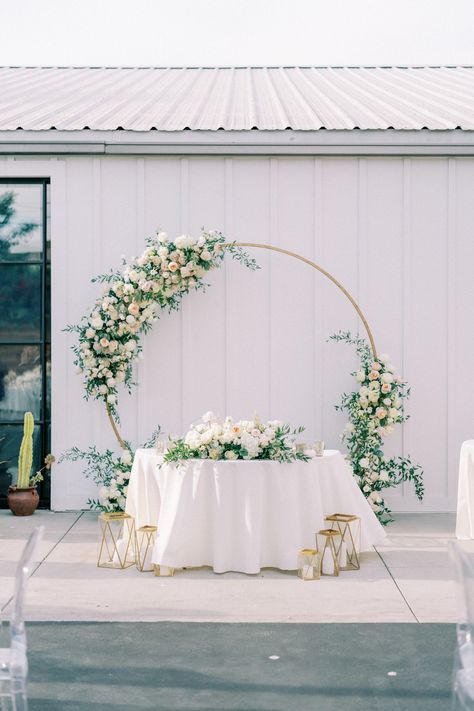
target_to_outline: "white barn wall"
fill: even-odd
[[[65,230],[53,235],[53,452],[57,454],[73,444],[106,446],[115,444],[102,407],[81,399],[81,383],[63,349],[72,339],[61,331],[66,310],[68,322],[76,322],[89,308],[97,292],[89,277],[119,264],[121,254],[137,254],[145,237],[159,226],[170,233],[197,232],[202,225],[222,230],[230,240],[260,242],[286,247],[313,259],[333,273],[359,301],[373,330],[379,351],[390,353],[412,386],[411,419],[389,443],[388,450],[408,454],[423,464],[426,474],[426,499],[420,508],[409,485],[389,496],[395,510],[452,510],[455,506],[458,452],[461,442],[472,435],[474,385],[469,358],[474,346],[472,324],[474,243],[471,232],[474,221],[474,158],[412,157],[144,157],[61,157],[65,165]],[[210,276],[210,290],[184,299],[182,312],[163,317],[144,341],[144,358],[138,368],[139,386],[132,397],[121,397],[122,433],[136,444],[144,440],[158,421],[167,432],[180,433],[206,409],[243,418],[258,411],[262,417],[282,418],[307,427],[307,439],[324,438],[329,447],[338,447],[344,419],[333,407],[341,392],[350,388],[354,356],[346,346],[326,343],[327,336],[339,329],[356,331],[359,323],[348,301],[323,277],[294,259],[254,249],[261,271],[252,274],[227,258],[224,267]],[[53,508],[66,509],[82,508],[95,487],[83,479],[79,465],[61,464],[54,469]],[[33,160],[27,156],[13,162],[28,164]]]

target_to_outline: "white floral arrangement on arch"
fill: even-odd
[[[132,364],[141,352],[140,335],[147,332],[159,316],[159,309],[178,310],[181,298],[192,290],[204,289],[206,285],[202,280],[208,271],[219,266],[227,252],[249,269],[258,269],[257,263],[235,244],[226,242],[221,232],[202,230],[199,238],[184,234],[172,239],[163,231],[147,240],[147,246],[140,256],[127,260],[122,257],[122,269],[97,277],[91,281],[103,283],[102,294],[98,297],[90,314],[84,317],[78,325],[70,326],[65,330],[78,333],[78,342],[73,348],[77,370],[84,378],[85,397],[102,400],[118,422],[119,418],[117,408],[118,388],[123,382],[130,392],[132,385]]]
[[[278,420],[262,422],[257,415],[251,420],[234,421],[230,416],[220,421],[211,411],[203,415],[200,422],[191,426],[184,438],[171,440],[162,460],[168,463],[173,462],[177,463],[189,459],[236,460],[270,460],[280,462],[307,461],[311,458],[303,452],[296,451],[294,447],[294,438],[305,430],[303,426],[294,429]]]
[[[391,512],[381,493],[383,489],[396,486],[405,481],[412,481],[418,499],[422,500],[424,493],[422,466],[412,463],[410,456],[386,458],[383,451],[383,438],[393,433],[396,426],[406,421],[409,417],[404,413],[403,402],[408,397],[411,391],[391,363],[388,355],[381,355],[374,359],[372,351],[365,339],[354,337],[348,332],[340,332],[330,337],[330,340],[354,345],[360,361],[359,369],[352,373],[358,384],[357,389],[348,394],[343,393],[340,404],[335,409],[347,412],[349,419],[341,438],[346,444],[349,452],[347,456],[359,485],[374,512],[382,523],[386,524],[392,520]]]

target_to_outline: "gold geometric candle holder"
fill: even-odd
[[[327,516],[325,520],[331,524],[331,528],[339,532],[341,536],[337,552],[340,570],[360,570],[361,525],[361,521],[359,517],[355,515],[336,513],[330,516]]]
[[[302,549],[298,555],[298,577],[302,580],[316,580],[320,579],[321,571],[321,555],[317,549]]]
[[[127,568],[135,564],[135,527],[134,518],[125,512],[102,512],[99,516],[99,521],[101,529],[101,539],[97,567],[122,569]]]
[[[155,564],[154,567],[154,572],[155,576],[160,577],[170,577],[174,576],[175,569],[171,567],[162,565]]]
[[[338,550],[340,545],[340,539],[341,537],[340,532],[332,529],[324,529],[319,531],[316,537],[321,556],[321,575],[326,576],[338,576],[339,574]]]
[[[136,533],[136,567],[141,572],[152,572],[154,568],[151,558],[154,544],[156,539],[157,527],[155,526],[147,525],[139,528]]]

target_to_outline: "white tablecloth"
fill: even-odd
[[[461,448],[459,468],[458,495],[456,527],[456,537],[459,539],[474,539],[474,440],[468,440],[463,443]]]
[[[335,512],[355,514],[361,517],[362,550],[367,550],[384,540],[385,533],[360,490],[347,463],[338,451],[326,451],[325,456],[312,459],[309,463],[297,462],[286,464],[267,461],[228,461],[190,460],[178,467],[166,464],[159,467],[161,457],[152,449],[138,449],[135,455],[128,491],[126,512],[134,516],[137,528],[146,525],[158,525],[158,535],[152,557],[153,563],[173,567],[212,566],[215,572],[237,571],[257,574],[262,567],[274,567],[287,570],[296,570],[297,553],[301,548],[314,547],[316,531],[325,527],[324,517]]]

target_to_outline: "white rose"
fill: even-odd
[[[379,475],[379,479],[384,482],[390,481],[389,480],[389,475],[387,471],[383,470],[382,470]]]
[[[130,315],[127,315],[126,319],[125,319],[128,324],[133,325],[136,321],[135,317],[133,315],[129,314]]]
[[[368,459],[366,458],[362,458],[361,460],[360,458],[359,465],[363,468],[368,468],[370,464]]]
[[[96,332],[95,331],[93,328],[88,328],[85,333],[86,338],[90,339],[94,337]]]
[[[381,378],[383,382],[390,383],[392,383],[394,378],[393,377],[392,373],[387,372],[383,374],[382,374]]]
[[[116,397],[116,396],[112,394],[107,396],[107,402],[111,404],[113,404],[115,403],[117,398]]]
[[[201,259],[205,261],[210,261],[212,260],[212,256],[208,250],[203,250],[203,251],[200,256],[201,256]]]
[[[108,391],[108,387],[104,384],[103,384],[99,386],[99,393],[103,395],[107,394]]]
[[[91,319],[91,325],[97,330],[101,329],[103,325],[103,321],[101,317],[99,315],[95,316]]]
[[[389,417],[395,419],[399,416],[399,410],[396,408],[393,407],[389,409]]]
[[[98,493],[100,501],[103,503],[108,499],[109,491],[107,487],[103,486],[99,489]]]
[[[379,361],[383,363],[387,363],[390,359],[389,355],[385,354],[381,354],[378,358]]]
[[[369,388],[366,386],[362,386],[359,390],[359,395],[364,398],[368,397],[369,393]]]
[[[239,457],[238,456],[236,452],[232,450],[229,450],[225,452],[225,458],[229,460],[235,460]]]
[[[123,450],[120,460],[122,464],[127,465],[131,464],[132,460],[132,457],[130,452],[127,448],[127,450]]]
[[[157,240],[162,243],[167,243],[168,241],[168,235],[166,232],[162,231],[159,231],[157,235]]]
[[[200,439],[201,444],[205,445],[209,444],[212,440],[213,438],[213,434],[211,430],[208,430],[201,434]]]
[[[175,246],[179,249],[183,249],[188,248],[194,245],[195,241],[191,236],[184,234],[179,236],[174,240],[174,242]]]

